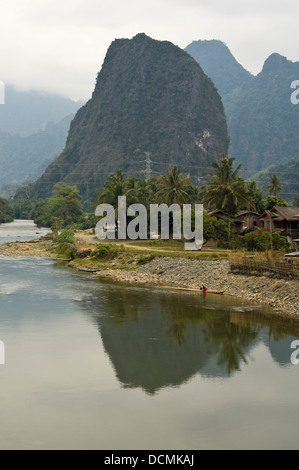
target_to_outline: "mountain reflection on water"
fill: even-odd
[[[192,294],[170,293],[140,288],[125,287],[108,283],[102,283],[98,293],[81,304],[85,312],[97,326],[106,351],[109,356],[118,379],[125,388],[141,388],[149,394],[154,394],[161,389],[168,387],[176,387],[189,381],[194,375],[199,374],[208,378],[228,378],[239,372],[251,360],[250,353],[254,347],[263,342],[270,350],[273,360],[281,366],[290,366],[290,345],[292,340],[299,336],[299,321],[265,315],[264,308],[253,306],[243,306],[241,302],[229,298],[210,296],[206,298]]]

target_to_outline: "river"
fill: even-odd
[[[298,449],[297,433],[299,418],[298,394],[297,390],[299,367],[291,363],[291,343],[299,337],[299,322],[269,316],[265,308],[237,300],[189,293],[164,292],[156,289],[129,287],[100,281],[93,275],[73,272],[61,263],[46,259],[21,258],[17,259],[0,257],[0,339],[5,345],[5,365],[0,365],[0,449],[66,449],[145,450],[224,449]]]
[[[30,241],[37,238],[44,236],[52,230],[45,228],[38,228],[32,221],[28,220],[15,220],[13,223],[3,224],[0,225],[0,245],[2,244],[14,242],[19,241]]]

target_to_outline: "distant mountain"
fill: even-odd
[[[64,151],[47,170],[32,188],[32,196],[50,196],[55,184],[61,182],[77,185],[85,201],[93,201],[96,190],[101,187],[108,176],[117,169],[125,171],[128,175],[143,178],[165,172],[170,164],[178,164],[197,181],[216,158],[223,152],[227,153],[229,142],[226,121],[222,101],[214,85],[191,56],[169,42],[156,41],[143,34],[139,34],[131,40],[127,39],[115,40],[109,48],[91,100],[79,110],[72,123]]]
[[[248,170],[247,177],[251,177],[254,173],[270,166],[289,161],[299,155],[299,135],[298,131],[299,105],[295,106],[291,102],[291,83],[299,78],[299,62],[294,63],[279,54],[273,54],[266,60],[262,72],[255,77],[245,70],[235,59],[225,44],[220,41],[214,40],[210,41],[195,41],[186,48],[187,52],[198,61],[207,75],[211,77],[222,96],[227,118],[230,141],[229,153]]]
[[[299,156],[285,164],[279,165],[273,165],[254,176],[254,178],[262,189],[266,191],[269,184],[269,180],[272,175],[275,174],[278,176],[282,183],[283,188],[280,196],[291,204],[295,197],[299,195]]]
[[[231,141],[230,152],[241,163],[253,173],[269,166],[289,161],[299,155],[299,134],[298,130],[299,114],[299,105],[291,104],[291,83],[299,78],[299,62],[294,63],[279,54],[273,54],[266,60],[262,72],[241,88],[224,97],[224,101]]]
[[[47,125],[45,130],[37,132],[27,137],[22,137],[1,132],[0,137],[0,195],[7,197],[19,186],[29,180],[34,181],[43,173],[46,168],[60,153],[64,147],[71,121],[75,114],[66,117],[60,122],[56,124],[51,123]]]
[[[19,91],[9,84],[5,88],[5,104],[0,106],[0,133],[18,134],[24,138],[41,130],[45,130],[47,123],[57,123],[67,116],[76,112],[82,106],[83,102],[75,102],[67,98],[58,95],[38,92],[39,91]]]
[[[193,42],[185,49],[201,66],[204,71],[213,81],[219,92],[222,97],[236,89],[248,83],[253,76],[244,68],[237,61],[232,54],[229,48],[222,41],[216,40],[201,40]]]

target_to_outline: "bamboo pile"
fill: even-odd
[[[256,275],[258,276],[267,275],[275,277],[292,278],[299,278],[299,259],[289,259],[282,256],[284,255],[258,255],[250,256],[238,253],[235,253],[230,255],[229,259],[231,272],[235,273]]]

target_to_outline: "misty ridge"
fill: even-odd
[[[166,41],[155,41],[141,33],[131,40],[126,39],[114,41],[109,49],[92,97],[85,105],[60,96],[35,92],[20,92],[8,85],[5,91],[5,105],[0,106],[0,188],[2,196],[10,197],[24,182],[38,180],[31,190],[39,197],[51,195],[53,186],[58,182],[77,185],[86,200],[91,200],[95,191],[109,175],[119,168],[133,176],[146,178],[146,167],[153,175],[166,171],[169,164],[178,164],[200,186],[202,172],[222,153],[229,153],[247,170],[245,178],[257,178],[264,185],[265,178],[260,179],[260,172],[274,172],[277,164],[281,173],[291,163],[299,160],[299,140],[296,125],[299,109],[291,103],[291,84],[299,78],[299,62],[292,62],[275,52],[267,59],[261,72],[256,77],[238,63],[227,46],[221,40],[194,41],[183,50]],[[290,200],[294,190],[292,179],[287,181],[286,198]]]
[[[60,153],[64,147],[71,121],[75,115],[76,111],[82,106],[83,102],[75,102],[69,99],[58,95],[36,91],[20,91],[11,85],[3,84],[3,103],[0,107],[0,163],[1,167],[0,180],[0,190],[4,196],[11,198],[18,187],[27,181],[34,181]]]

